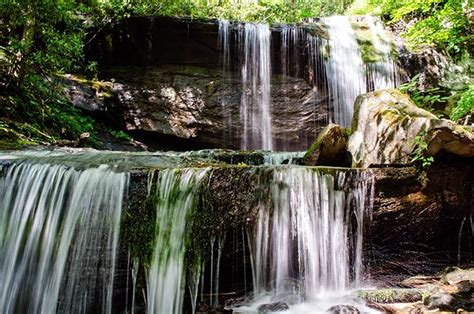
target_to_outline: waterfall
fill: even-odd
[[[184,265],[187,219],[195,207],[196,197],[199,184],[206,174],[208,169],[190,169],[165,169],[159,171],[155,194],[160,198],[157,205],[156,234],[153,255],[148,278],[148,294],[147,313],[181,313],[184,299],[185,274]]]
[[[230,24],[228,20],[219,20],[218,29],[218,40],[219,48],[221,52],[222,56],[221,60],[222,66],[222,75],[223,79],[228,79],[230,76]],[[227,141],[231,135],[232,125],[232,113],[231,108],[227,107],[229,106],[227,99],[224,97],[220,100],[221,104],[221,108],[222,112],[224,129],[223,132],[224,141]]]
[[[295,164],[299,162],[303,157],[306,152],[304,151],[300,151],[302,152],[265,152],[263,156],[264,158],[264,164],[267,165],[274,165],[291,164]]]
[[[57,164],[34,164],[26,162],[17,162],[8,166],[0,180],[0,313],[35,313],[112,312],[112,294],[114,283],[114,273],[123,198],[128,184],[128,175],[114,171],[113,167],[103,166],[81,170]]]
[[[335,16],[322,19],[327,26],[329,38],[329,57],[325,64],[326,75],[328,82],[329,93],[334,114],[333,118],[334,122],[348,128],[352,120],[354,102],[357,96],[367,91],[365,69],[357,42],[355,38],[355,34],[351,26],[348,16]]]
[[[254,232],[254,241],[252,246],[254,266],[254,289],[257,298],[270,293],[273,299],[291,304],[314,301],[321,293],[340,292],[357,285],[362,273],[362,243],[364,222],[370,211],[370,201],[371,181],[367,174],[338,172],[334,175],[301,167],[276,168],[270,190],[273,210],[269,210],[268,202],[262,202]]]
[[[251,24],[247,23],[239,27],[238,40],[242,50],[243,59],[241,71],[242,75],[242,91],[240,113],[240,117],[243,128],[242,132],[241,149],[260,149],[273,150],[271,106],[271,86],[270,82],[271,70],[270,50],[271,38],[270,27],[266,24]]]
[[[281,63],[283,79],[285,79],[293,74],[298,74],[300,69],[299,68],[299,59],[300,55],[298,46],[301,39],[305,37],[303,36],[304,32],[301,28],[292,26],[285,26],[281,31],[280,40],[281,44],[280,48],[281,54]]]
[[[328,55],[324,56],[320,49],[323,45],[323,39],[308,37],[310,41],[310,52],[313,56],[312,60],[315,78],[321,79],[320,71],[324,68],[333,115],[332,121],[345,127],[350,127],[352,119],[354,102],[357,96],[372,90],[394,88],[399,82],[397,67],[391,55],[392,48],[391,41],[387,39],[387,35],[381,22],[370,16],[365,16],[364,19],[370,35],[370,42],[366,45],[372,45],[376,60],[364,64],[361,49],[357,41],[356,34],[351,25],[350,16],[335,16],[322,19],[323,23],[327,26],[329,51]],[[317,59],[324,59],[323,66]]]
[[[371,36],[373,46],[378,56],[378,61],[368,64],[368,71],[369,81],[372,85],[372,90],[378,90],[382,89],[393,88],[397,86],[399,82],[397,67],[391,55],[392,50],[391,41],[387,40],[388,36],[383,27],[382,22],[371,16],[367,16],[365,17]]]

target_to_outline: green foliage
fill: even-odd
[[[470,113],[474,110],[474,85],[470,85],[468,90],[463,93],[462,94],[459,100],[456,105],[451,112],[450,117],[453,121],[457,121],[461,119],[463,117]]]
[[[120,140],[124,140],[129,142],[133,140],[133,138],[129,135],[123,131],[119,130],[119,131],[112,130],[111,132],[110,130],[110,134],[116,138],[116,139]]]
[[[284,0],[263,0],[252,2],[225,0],[213,0],[209,1],[195,0],[185,0],[179,1],[173,0],[153,1],[139,0],[131,2],[125,1],[110,0],[99,2],[99,9],[100,12],[118,17],[126,17],[132,15],[186,16],[198,19],[203,19],[216,18],[252,22],[275,23],[293,23],[300,22],[305,18],[341,14],[350,4],[351,0],[294,0],[290,1]]]
[[[404,35],[408,47],[414,50],[429,46],[448,52],[453,56],[460,56],[464,51],[473,48],[469,46],[469,39],[472,40],[467,13],[472,6],[472,0],[460,1],[462,0],[358,0],[350,7],[349,12],[360,14],[373,14],[380,15],[390,22],[397,22],[403,20],[411,24]]]
[[[421,90],[418,88],[419,84],[419,80],[420,74],[417,74],[407,83],[400,85],[399,88],[402,92],[405,92],[409,94],[414,102],[417,106],[433,113],[440,117],[444,117],[444,112],[436,107],[441,104],[442,109],[447,102],[449,98],[449,92],[445,89],[438,87]]]
[[[438,87],[421,90],[419,88],[419,80],[420,74],[417,74],[408,82],[399,86],[400,90],[409,94],[416,105],[435,114],[439,117],[445,118],[449,118],[454,121],[458,121],[474,110],[474,85],[470,85],[457,91],[442,87]],[[454,99],[455,101],[455,105],[451,107],[447,104]]]
[[[429,168],[434,161],[433,156],[430,156],[428,150],[429,137],[425,131],[421,131],[415,138],[413,143],[414,147],[414,152],[413,150],[411,162],[421,169]]]

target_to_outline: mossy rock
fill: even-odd
[[[422,291],[415,289],[396,289],[384,288],[386,289],[364,290],[359,290],[353,293],[355,297],[360,298],[366,301],[378,303],[409,303],[413,302],[422,301],[423,298]]]
[[[309,148],[304,156],[304,164],[310,166],[322,165],[329,166],[342,166],[346,165],[346,147],[347,143],[346,136],[346,132],[341,126],[334,124],[330,124],[324,128]]]
[[[7,126],[0,123],[0,150],[15,150],[23,148],[24,146],[39,145],[37,141],[28,138]]]

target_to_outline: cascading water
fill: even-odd
[[[222,77],[225,79],[230,77],[230,22],[227,20],[219,20],[218,33],[218,37],[219,49],[221,50],[222,54],[221,62],[222,66]],[[221,108],[223,115],[223,123],[225,127],[223,132],[224,140],[226,140],[230,137],[232,128],[232,113],[227,100],[224,96],[221,100]]]
[[[0,313],[56,313],[93,312],[112,313],[112,294],[114,283],[114,274],[123,198],[128,184],[128,174],[117,172],[110,166],[102,166],[80,170],[58,164],[35,164],[24,161],[9,165],[0,180]]]
[[[285,26],[281,31],[280,39],[281,45],[280,49],[281,53],[281,60],[282,74],[284,79],[285,79],[293,74],[299,74],[299,57],[300,57],[298,45],[302,38],[304,38],[304,32],[301,28],[293,26]]]
[[[272,211],[267,203],[262,203],[255,230],[254,241],[252,248],[254,259],[254,287],[256,300],[270,295],[270,301],[283,301],[291,304],[316,301],[322,294],[340,293],[359,284],[362,271],[362,244],[364,220],[370,212],[371,179],[364,173],[347,174],[342,171],[332,175],[306,168],[290,167],[275,170],[271,190]]]
[[[352,26],[350,17],[344,16],[335,16],[322,19],[327,28],[328,36],[327,44],[330,48],[326,56],[322,56],[320,49],[323,45],[323,39],[308,36],[310,52],[313,56],[312,60],[315,77],[321,78],[320,71],[324,69],[333,114],[332,121],[348,128],[352,120],[354,102],[357,96],[369,91],[396,87],[399,81],[397,67],[392,57],[392,46],[380,21],[368,15],[363,18],[370,35],[370,44],[373,48],[376,60],[365,63],[362,57],[362,52],[357,41],[357,36]],[[324,60],[322,65],[318,59]]]
[[[328,81],[329,94],[334,113],[333,122],[341,125],[345,127],[349,127],[352,120],[354,102],[357,96],[367,91],[365,69],[360,50],[356,40],[354,31],[351,26],[349,18],[345,16],[335,16],[326,18],[322,21],[327,25],[329,40],[329,57],[325,63],[326,76]]]
[[[260,149],[273,150],[273,144],[271,108],[271,91],[270,78],[271,74],[270,43],[271,33],[268,24],[251,24],[247,23],[239,27],[238,41],[241,46],[243,56],[241,72],[242,72],[242,91],[240,113],[240,117],[243,128],[242,132],[241,149]]]
[[[372,44],[378,56],[378,60],[375,62],[367,64],[368,70],[369,82],[372,86],[371,90],[378,90],[382,89],[393,88],[397,86],[399,81],[397,67],[391,55],[392,51],[392,46],[390,41],[386,39],[388,36],[385,31],[381,22],[373,17],[371,16],[366,16],[365,20],[368,26],[372,40]]]
[[[295,164],[299,162],[303,157],[305,153],[304,151],[300,152],[265,152],[264,155],[264,164],[267,165],[274,165],[291,164]]]
[[[155,194],[159,197],[157,208],[156,229],[157,227],[154,249],[151,265],[148,277],[148,290],[147,313],[181,313],[183,308],[185,271],[184,265],[187,218],[195,206],[197,190],[200,182],[206,175],[208,169],[189,169],[165,169],[159,171]]]

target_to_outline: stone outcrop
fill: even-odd
[[[372,222],[366,236],[369,240],[367,257],[370,261],[370,273],[375,282],[394,283],[414,273],[429,275],[443,267],[449,265],[448,261],[469,261],[472,255],[472,239],[469,218],[474,209],[473,186],[474,171],[473,164],[467,160],[449,164],[434,163],[422,176],[414,167],[382,168],[370,169],[374,179],[374,192]]]
[[[326,166],[339,166],[344,165],[347,154],[346,153],[346,138],[344,130],[341,126],[334,124],[330,124],[324,128],[313,143],[309,148],[304,156],[304,163],[309,166],[323,165]]]
[[[352,293],[353,296],[366,301],[368,306],[385,313],[420,313],[446,311],[453,312],[472,312],[474,304],[472,301],[473,286],[469,284],[469,280],[474,275],[474,269],[461,269],[456,267],[454,268],[448,268],[442,272],[434,276],[418,276],[405,279],[401,282],[401,285],[408,288],[382,288],[366,290],[359,290]],[[457,278],[451,283],[445,281],[445,277]],[[460,290],[459,283],[465,283]],[[465,280],[458,281],[459,279],[469,279]]]
[[[80,99],[94,96],[93,90],[87,86],[82,89],[73,86],[69,89],[74,91],[74,99],[78,99],[78,106],[90,111],[101,111],[109,116],[114,123],[127,131],[136,133],[139,139],[142,134],[159,146],[168,136],[168,142],[182,143],[190,148],[208,148],[217,147],[238,149],[240,145],[243,129],[242,123],[239,116],[242,85],[241,79],[224,76],[221,70],[201,67],[162,65],[144,68],[134,67],[114,67],[103,69],[102,78],[109,82],[112,96],[102,100],[106,104],[91,108],[84,108]],[[317,99],[312,87],[302,79],[295,78],[290,80],[274,79],[272,85],[273,133],[277,150],[304,150],[315,136],[327,123],[329,112],[321,99]],[[85,92],[82,97],[77,96],[81,91]]]
[[[372,92],[359,96],[355,102],[354,115],[352,126],[353,133],[349,140],[348,148],[353,157],[353,166],[360,167],[367,167],[372,165],[411,164],[412,155],[421,142],[427,142],[427,155],[435,156],[440,150],[463,157],[474,157],[474,133],[448,120],[438,118],[434,115],[416,106],[408,96],[395,89]]]

